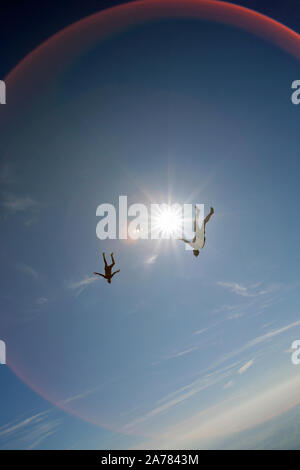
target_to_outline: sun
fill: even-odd
[[[182,216],[182,212],[180,207],[166,205],[165,207],[157,209],[159,210],[155,213],[151,222],[153,224],[153,228],[156,232],[160,232],[163,238],[177,238],[181,235],[182,231],[182,225],[183,221]]]

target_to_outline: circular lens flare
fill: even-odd
[[[105,10],[83,19],[59,32],[46,41],[26,57],[6,76],[7,86],[10,90],[10,105],[1,116],[1,123],[8,118],[8,112],[11,120],[19,118],[20,111],[26,107],[20,104],[23,96],[30,105],[33,99],[39,100],[43,93],[48,90],[48,80],[58,83],[66,68],[99,41],[109,38],[137,24],[163,18],[196,18],[233,25],[270,41],[300,60],[300,35],[270,18],[240,6],[231,4],[226,2],[198,0],[151,0],[133,2]],[[92,409],[92,413],[83,402],[81,409],[77,401],[72,408],[70,399],[65,401],[63,392],[51,388],[56,386],[56,382],[48,379],[48,372],[45,367],[46,374],[36,371],[13,343],[8,365],[25,383],[41,395],[64,410],[93,423],[113,429],[119,429],[119,422],[113,422],[110,418],[106,421]],[[172,232],[180,217],[172,216],[167,210],[167,214],[155,214],[159,217],[153,219],[157,226]],[[46,348],[44,353],[45,359],[49,360],[49,367],[53,363],[52,344],[50,344],[51,354],[46,358]],[[64,377],[68,379],[70,373],[64,373]],[[133,241],[128,238],[128,243]]]

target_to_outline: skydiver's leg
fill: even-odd
[[[211,217],[214,213],[214,210],[212,206],[210,209],[210,213],[205,217],[204,222],[204,227],[208,221],[209,221]]]
[[[103,258],[105,265],[106,268],[107,266],[107,262],[105,257],[105,253],[103,251]]]
[[[198,226],[199,214],[200,212],[198,207],[196,206],[195,205],[196,210],[196,214],[194,220],[194,233],[196,233]]]
[[[111,253],[111,257],[112,263],[110,266],[112,268],[115,264],[114,255],[115,254]]]
[[[206,224],[210,219],[213,214],[214,214],[214,210],[212,206],[210,209],[210,210],[209,214],[206,216],[203,222],[202,229],[204,233],[204,237],[203,246],[204,248],[206,240],[205,234],[205,230]]]
[[[195,236],[193,240],[194,243],[197,237],[198,238],[202,237],[202,232],[204,231],[205,223],[205,218],[203,221],[200,228],[199,224],[199,220],[200,210],[197,206],[195,206],[196,210],[196,215],[194,221],[194,228]]]

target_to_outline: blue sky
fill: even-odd
[[[300,334],[299,299],[299,221],[297,217],[299,160],[299,109],[290,102],[291,82],[299,77],[299,63],[274,46],[234,28],[204,21],[163,21],[134,29],[90,48],[64,67],[59,76],[51,76],[51,60],[47,81],[37,88],[34,77],[25,83],[29,95],[0,109],[3,130],[1,161],[1,337],[6,342],[8,366],[0,366],[2,410],[0,418],[0,448],[129,448],[133,447],[200,448],[217,446],[219,439],[252,429],[298,406],[299,368],[291,364],[291,344]],[[119,195],[126,194],[130,203],[173,202],[213,205],[216,213],[207,225],[207,244],[197,260],[179,241],[100,241],[96,236],[96,207],[103,202],[117,204]],[[121,271],[110,286],[91,274],[102,269],[101,251],[112,252]]]

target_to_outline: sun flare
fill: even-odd
[[[160,232],[164,237],[177,238],[180,236],[182,229],[182,213],[180,209],[171,206],[167,206],[164,208],[159,210],[155,215],[153,219],[154,227],[155,231]]]

